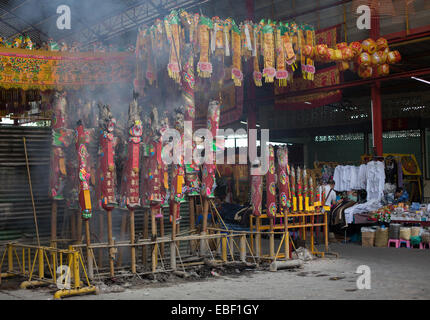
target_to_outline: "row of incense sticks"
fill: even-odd
[[[65,94],[56,93],[54,105],[52,154],[51,159],[52,168],[50,180],[50,195],[53,200],[64,200],[64,186],[68,177],[77,184],[77,197],[82,219],[88,223],[94,209],[103,209],[107,212],[109,245],[113,246],[112,227],[112,210],[118,206],[117,199],[120,192],[123,203],[130,213],[130,220],[134,220],[134,210],[141,205],[151,207],[151,214],[161,218],[161,205],[170,206],[170,219],[174,226],[179,219],[180,203],[184,201],[185,194],[192,196],[201,196],[206,201],[214,196],[216,164],[203,164],[202,169],[202,184],[197,179],[198,167],[192,164],[190,170],[185,170],[183,157],[169,169],[161,159],[162,146],[161,136],[168,127],[168,119],[158,120],[158,115],[153,115],[147,122],[140,120],[140,111],[135,100],[129,106],[127,149],[121,181],[117,181],[115,163],[116,158],[115,149],[118,140],[114,135],[116,121],[107,105],[99,105],[99,128],[85,129],[83,123],[79,121],[75,131],[66,128],[66,103]],[[186,104],[185,112],[176,111],[174,127],[182,134],[179,143],[183,144],[184,134],[184,115],[187,121],[193,121],[194,95],[189,73],[184,73],[184,86],[188,85],[188,91],[184,92]],[[208,129],[215,135],[219,126],[220,106],[217,101],[212,101],[208,108]],[[66,173],[66,163],[65,149],[71,144],[73,136],[76,144],[77,165],[68,167],[77,170],[77,175]],[[87,146],[95,140],[98,141],[99,148],[97,158],[91,157]],[[110,249],[110,263],[113,271],[114,249]],[[95,201],[91,199],[91,190],[95,187]],[[140,162],[143,143],[143,163]],[[134,242],[134,232],[132,232],[132,242]],[[188,188],[183,187],[187,181]],[[152,114],[157,113],[155,107]],[[173,228],[173,234],[177,229]]]
[[[275,217],[277,213],[308,211],[313,211],[316,207],[321,206],[321,195],[312,175],[305,169],[290,167],[288,163],[288,151],[287,147],[282,146],[278,148],[276,152],[277,163],[275,166],[275,153],[274,148],[271,144],[269,147],[269,160],[268,171],[265,176],[266,194],[266,212],[268,217]],[[260,216],[262,212],[263,186],[263,175],[251,175],[251,203],[254,216]]]

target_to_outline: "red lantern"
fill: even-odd
[[[350,45],[350,47],[354,53],[355,55],[359,55],[363,50],[362,46],[360,42],[352,42]]]
[[[400,51],[394,50],[396,51],[390,51],[387,56],[387,61],[389,64],[393,64],[397,63],[401,60],[401,56],[399,52]]]
[[[303,53],[306,57],[313,58],[314,56],[314,47],[310,45],[305,45],[303,48]]]
[[[336,48],[340,50],[342,50],[344,48],[348,47],[347,43],[346,42],[342,42],[337,44],[336,43]]]
[[[367,52],[363,52],[358,56],[357,60],[357,64],[361,67],[362,66],[369,66],[371,62],[371,58],[369,54]]]
[[[316,46],[316,54],[319,60],[325,60],[328,56],[328,49],[327,45],[323,44],[320,44]]]
[[[388,52],[387,52],[380,50],[381,51],[377,51],[377,52],[381,58],[381,64],[385,64],[387,60]]]
[[[328,51],[328,60],[331,61],[338,61],[342,60],[342,54],[341,50],[337,49],[333,49],[329,48]]]
[[[389,65],[387,64],[382,64],[377,66],[377,76],[385,76],[389,74]]]
[[[370,66],[365,66],[363,65],[359,67],[358,71],[358,75],[362,78],[368,78],[372,77],[373,72],[373,68]]]
[[[362,46],[363,50],[370,54],[372,54],[377,50],[377,46],[375,41],[373,39],[369,38],[370,39],[367,39],[362,42]]]
[[[378,51],[376,52],[374,52],[371,56],[371,64],[373,65],[377,65],[382,64],[382,60],[380,55]]]
[[[350,60],[354,57],[354,53],[352,49],[350,47],[346,47],[342,49],[341,48],[342,56],[342,60]]]
[[[383,49],[388,48],[388,43],[387,39],[380,37],[382,38],[377,39],[376,43],[377,47],[377,50],[385,50]]]

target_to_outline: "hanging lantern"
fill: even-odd
[[[380,64],[382,65],[378,65],[376,71],[377,69],[377,74],[375,75],[380,76],[385,76],[389,74],[390,68],[388,64]]]
[[[372,54],[377,50],[377,46],[375,41],[373,39],[369,38],[370,39],[367,39],[362,42],[362,46],[363,50],[370,54]]]
[[[387,56],[387,60],[389,64],[394,64],[400,62],[401,58],[400,52],[396,50],[394,51],[389,51]]]
[[[349,47],[347,46],[341,49],[340,48],[342,55],[342,60],[348,61],[354,58],[354,53],[352,49]]]
[[[340,42],[342,43],[337,43],[336,46],[337,49],[341,50],[348,47],[347,43],[345,42]]]
[[[387,39],[380,37],[382,38],[377,39],[376,43],[377,47],[377,50],[383,50],[387,48],[388,48],[388,43]]]
[[[360,66],[366,66],[370,65],[371,61],[371,59],[370,55],[366,52],[363,52],[358,56],[357,60],[357,64]]]
[[[361,43],[356,41],[357,42],[352,42],[349,46],[352,50],[353,51],[355,56],[357,56],[362,53],[363,50],[362,45]]]
[[[367,65],[363,65],[358,68],[358,73],[359,77],[364,78],[368,78],[372,77],[373,73],[373,68],[371,66]]]
[[[381,64],[382,64],[382,59],[378,51],[374,52],[371,56],[371,64],[375,66]]]
[[[329,54],[328,53],[328,49],[327,45],[323,44],[320,44],[316,46],[316,51],[315,53],[318,60],[323,61],[327,59]]]

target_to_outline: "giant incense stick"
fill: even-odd
[[[129,104],[128,123],[128,131],[127,160],[125,173],[126,179],[125,202],[129,211],[130,221],[129,219],[130,227],[130,242],[132,246],[135,241],[135,235],[134,214],[135,210],[140,204],[139,175],[140,145],[142,133],[142,124],[141,124],[139,108],[136,100],[135,99]],[[135,247],[131,246],[131,261],[132,273],[136,273],[136,266]]]
[[[71,144],[71,130],[66,129],[66,103],[65,93],[55,92],[55,98],[53,108],[53,114],[51,123],[52,129],[52,146],[50,162],[51,162],[50,181],[50,185],[49,194],[52,199],[51,228],[51,246],[56,246],[56,239],[57,231],[56,227],[57,223],[57,201],[65,199],[63,193],[67,175],[66,168],[65,149]]]
[[[114,137],[113,133],[116,121],[113,117],[109,106],[99,104],[99,128],[100,132],[99,143],[99,153],[100,171],[99,181],[98,198],[103,208],[107,213],[107,228],[108,234],[109,254],[110,276],[114,277],[114,267],[115,253],[112,231],[112,211],[117,205],[115,197],[115,173],[114,150]]]

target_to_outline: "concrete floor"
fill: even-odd
[[[392,299],[430,299],[430,250],[383,248],[364,248],[355,244],[338,244],[330,244],[331,251],[341,254],[338,259],[331,258],[314,260],[305,263],[304,268],[296,271],[280,271],[276,272],[262,271],[251,272],[245,275],[213,277],[207,280],[195,282],[185,282],[153,286],[151,285],[138,288],[128,288],[123,292],[71,297],[66,299],[100,300],[121,299],[173,299],[177,300],[186,299],[192,300],[207,299],[239,300],[244,299]],[[24,290],[0,290],[0,299],[52,299],[52,288]],[[357,290],[356,280],[359,275],[356,271],[359,265],[366,265],[370,267],[371,273],[371,290]]]

